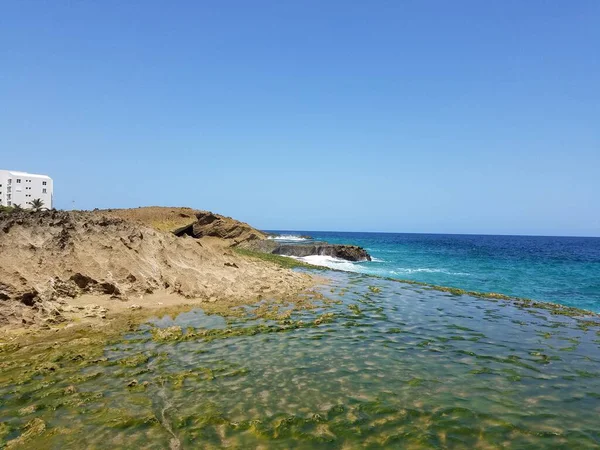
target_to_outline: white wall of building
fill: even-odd
[[[31,208],[30,202],[35,199],[41,199],[44,203],[44,207],[50,209],[53,207],[53,180],[46,175],[32,174],[24,172],[5,170],[0,170],[0,205],[5,206],[10,206],[19,205],[23,208]]]

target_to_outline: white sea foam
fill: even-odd
[[[309,239],[296,235],[278,235],[276,236],[269,236],[268,239],[282,241],[305,241]]]
[[[372,257],[371,261],[373,262],[382,263],[386,261],[375,257]]]
[[[423,272],[426,273],[440,273],[448,275],[465,276],[471,275],[469,273],[457,272],[452,272],[445,269],[435,268],[398,268],[389,272],[395,275],[410,274]]]
[[[310,255],[312,256],[300,257],[294,257],[294,259],[306,262],[310,264],[321,266],[329,267],[334,269],[353,272],[361,272],[360,267],[353,262],[329,256],[319,255]]]

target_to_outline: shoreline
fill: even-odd
[[[413,280],[430,284],[474,292],[497,293],[539,301],[549,302],[600,313],[600,300],[597,280],[598,266],[600,262],[600,239],[584,240],[580,238],[565,238],[503,236],[489,235],[483,236],[414,234],[392,233],[388,235],[373,233],[362,233],[314,232],[312,236],[316,240],[357,245],[366,249],[374,258],[376,264],[364,263],[350,263],[329,258],[302,258],[307,262],[339,269],[399,279]],[[306,231],[294,231],[295,236]]]
[[[11,326],[0,331],[0,353],[9,352],[15,343],[20,347],[38,343],[50,337],[54,340],[61,340],[73,335],[89,334],[106,338],[120,335],[133,327],[138,326],[151,318],[176,315],[198,309],[212,313],[226,315],[230,314],[238,308],[254,306],[264,301],[268,303],[291,304],[304,301],[303,297],[313,296],[315,287],[329,284],[332,280],[326,276],[326,272],[341,273],[366,279],[385,280],[397,283],[421,287],[455,296],[466,296],[479,299],[508,302],[512,307],[547,311],[554,315],[566,316],[584,322],[588,320],[594,324],[600,324],[600,314],[587,310],[544,301],[489,292],[470,291],[453,287],[436,285],[423,282],[347,271],[323,266],[317,266],[286,256],[267,254],[241,249],[233,249],[243,257],[258,259],[268,267],[272,263],[284,270],[297,269],[315,272],[310,274],[300,273],[305,276],[302,286],[289,287],[275,298],[257,295],[223,298],[191,298],[165,291],[126,300],[115,299],[108,295],[85,294],[68,300],[64,311],[65,321],[52,326],[33,324],[29,326]]]
[[[51,326],[36,325],[11,327],[0,330],[0,354],[9,355],[21,350],[27,353],[49,350],[62,343],[69,348],[77,347],[82,340],[102,346],[114,339],[121,339],[126,332],[134,330],[151,319],[166,317],[176,318],[179,314],[199,310],[206,314],[214,314],[224,317],[239,317],[248,308],[284,306],[293,311],[312,308],[314,300],[331,301],[316,291],[334,282],[334,279],[319,275],[329,271],[363,279],[381,280],[420,287],[458,297],[465,296],[477,300],[505,301],[512,307],[530,312],[540,310],[558,316],[564,316],[578,321],[580,327],[600,326],[600,313],[553,303],[495,293],[478,292],[408,280],[345,271],[322,266],[316,266],[285,256],[249,252],[244,250],[244,257],[262,259],[268,268],[270,262],[289,269],[309,270],[317,273],[307,274],[303,272],[305,283],[302,287],[289,288],[285,293],[275,297],[258,296],[221,298],[217,299],[191,298],[167,292],[154,293],[139,299],[118,300],[106,295],[85,294],[69,300],[64,322]],[[380,294],[378,288],[368,285],[372,294]]]
[[[314,265],[290,256],[270,255],[269,253],[265,258],[262,253],[244,250],[248,256],[253,256],[262,259],[276,261],[275,257],[288,259],[293,262],[288,263],[289,267],[293,267],[304,268],[321,271],[329,271],[353,274],[360,276],[387,280],[395,282],[426,287],[438,291],[445,292],[455,295],[466,295],[477,298],[508,301],[512,303],[517,303],[523,306],[533,307],[541,309],[549,310],[556,314],[565,315],[574,317],[581,316],[588,316],[600,319],[600,313],[586,309],[569,306],[550,301],[540,300],[525,297],[513,296],[501,293],[469,290],[451,286],[445,286],[413,280],[389,277],[385,276],[365,273],[348,271],[325,266]]]
[[[484,292],[411,280],[354,272],[312,264],[290,256],[261,252],[238,245],[246,239],[269,239],[267,235],[242,222],[213,213],[186,208],[149,207],[128,210],[23,212],[2,215],[3,225],[0,243],[3,258],[0,262],[0,285],[0,318],[3,324],[0,341],[19,336],[77,328],[101,329],[122,322],[121,317],[138,319],[156,314],[195,308],[232,308],[251,305],[267,298],[284,301],[327,281],[326,271],[350,273],[371,279],[383,279],[447,293],[451,295],[505,301],[517,307],[543,309],[554,314],[593,320],[600,318],[596,312],[549,302],[491,292]],[[179,236],[173,234],[173,228],[186,231]],[[307,269],[310,274],[290,269]]]
[[[216,314],[233,314],[241,308],[254,306],[263,302],[290,305],[293,309],[306,304],[308,298],[315,296],[314,287],[329,284],[329,279],[314,275],[302,274],[302,283],[293,286],[285,285],[275,296],[248,293],[248,296],[235,296],[215,298],[191,298],[164,291],[147,295],[142,298],[116,299],[108,295],[98,295],[86,294],[63,301],[61,311],[63,319],[60,323],[46,324],[14,325],[0,329],[0,354],[9,351],[15,343],[20,347],[43,341],[48,337],[60,340],[69,335],[86,333],[108,337],[118,335],[155,317],[172,316],[197,309]]]

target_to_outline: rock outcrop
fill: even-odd
[[[286,256],[303,257],[315,255],[329,256],[350,261],[371,261],[371,257],[366,250],[358,246],[348,245],[333,244],[318,242],[308,244],[280,243],[273,240],[255,240],[241,245],[244,248],[259,252],[275,254]]]
[[[161,231],[171,232],[178,236],[190,236],[196,238],[213,237],[221,239],[230,245],[235,245],[249,240],[266,239],[267,235],[246,223],[224,216],[207,211],[181,207],[162,207],[152,206],[129,209],[98,210],[93,213],[100,215],[115,217],[143,224]]]
[[[198,211],[195,215],[196,220],[190,224],[172,231],[177,236],[189,235],[195,238],[210,237],[215,237],[226,240],[231,241],[232,245],[236,245],[242,242],[262,239],[266,239],[267,235],[245,223],[223,216],[206,211]]]
[[[117,301],[134,298],[143,305],[143,297],[152,293],[178,294],[183,297],[214,301],[231,298],[254,298],[258,295],[278,295],[307,283],[304,276],[253,259],[240,257],[229,248],[236,239],[248,239],[256,233],[238,222],[208,213],[194,218],[203,236],[222,236],[223,239],[193,239],[186,236],[181,237],[145,225],[135,218],[125,219],[101,212],[29,211],[0,212],[0,325],[22,323],[26,325],[43,320],[59,321],[66,302],[82,294],[110,296]],[[120,210],[123,215],[128,210]]]

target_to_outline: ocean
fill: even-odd
[[[268,230],[273,233],[280,234],[283,241],[300,242],[311,242],[299,237],[307,235],[317,240],[333,243],[357,245],[366,248],[374,261],[354,263],[323,256],[312,256],[304,259],[308,262],[347,271],[400,279],[410,280],[480,292],[492,292],[550,302],[600,312],[600,238],[571,237],[465,235],[389,233],[326,232],[308,231]]]

